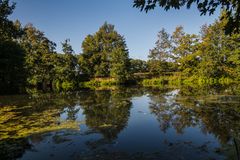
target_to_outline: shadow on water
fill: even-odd
[[[20,158],[21,159],[228,159],[239,160],[240,128],[240,91],[239,86],[218,87],[209,88],[186,87],[176,88],[146,88],[140,87],[124,88],[120,88],[112,90],[87,90],[65,95],[41,94],[33,96],[4,96],[0,97],[0,159],[9,160]]]

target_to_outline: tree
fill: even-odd
[[[95,70],[94,72],[94,67],[96,59],[95,57],[96,57],[98,49],[96,45],[96,43],[93,35],[88,35],[84,40],[82,43],[82,48],[83,52],[79,57],[78,62],[80,66],[80,72],[86,74],[90,76],[94,76]]]
[[[9,0],[0,0],[0,41],[6,40],[8,39],[13,40],[11,39],[15,37],[15,34],[17,31],[14,26],[12,20],[11,22],[8,18],[9,15],[11,15],[15,7],[15,3],[9,4]]]
[[[74,52],[71,45],[68,43],[70,43],[70,39],[66,39],[65,41],[61,43],[62,45],[62,51],[66,54],[73,54]]]
[[[174,55],[175,59],[180,58],[192,53],[197,49],[197,45],[199,40],[198,36],[194,34],[189,34],[185,33],[183,27],[181,26],[177,26],[175,30],[172,35],[171,39],[173,44],[173,48],[172,52]]]
[[[192,54],[196,52],[198,48],[199,43],[199,39],[197,35],[193,34],[188,34],[184,32],[184,28],[181,26],[177,26],[175,30],[172,34],[171,38],[172,44],[172,56],[175,62],[178,66],[178,67],[181,71],[187,68],[190,69],[196,67],[194,66],[195,62],[192,62],[196,60],[197,60],[196,55],[192,56]]]
[[[202,37],[202,41],[199,47],[201,47],[199,49],[201,61],[198,66],[199,69],[198,74],[205,77],[228,77],[232,78],[237,77],[237,75],[236,71],[239,61],[239,40],[240,36],[239,34],[227,35],[224,34],[224,26],[226,22],[222,21],[216,21],[215,23],[209,26],[208,27],[204,36]]]
[[[202,25],[200,35],[191,34],[185,33],[182,26],[177,26],[174,32],[170,36],[163,28],[158,35],[158,39],[156,43],[156,47],[152,50],[150,52],[148,64],[150,72],[157,74],[161,74],[167,71],[179,71],[184,78],[193,80],[206,79],[215,79],[228,78],[232,79],[239,80],[239,76],[240,52],[239,47],[240,34],[236,34],[226,35],[224,32],[224,28],[228,20],[226,19],[221,19],[216,21],[211,25]],[[223,11],[222,16],[227,15]]]
[[[91,77],[107,77],[111,76],[119,80],[127,79],[129,71],[128,70],[129,60],[127,47],[124,38],[119,34],[115,31],[114,26],[110,24],[104,23],[94,35],[88,35],[84,40],[82,44],[83,53],[81,55],[79,59],[80,69],[81,67],[81,72],[87,74]]]
[[[73,55],[74,52],[71,45],[69,44],[70,40],[68,39],[66,39],[62,44],[62,49],[64,53],[65,54],[58,54],[56,58],[57,58],[57,61],[55,67],[54,66],[55,72],[55,85],[58,91],[59,90],[61,89],[66,90],[71,90],[75,88],[76,88],[78,72],[77,67],[77,59],[75,55]]]
[[[16,93],[22,91],[24,87],[25,83],[25,76],[24,61],[25,53],[24,51],[18,43],[18,39],[21,35],[20,36],[21,29],[16,26],[13,22],[8,19],[8,16],[11,15],[15,7],[15,3],[11,4],[10,6],[9,1],[10,0],[0,0],[0,85],[1,91],[0,89],[0,94]]]
[[[183,74],[188,77],[193,76],[200,78],[208,79],[212,78],[216,79],[225,78],[225,77],[238,80],[239,75],[240,53],[239,48],[239,44],[240,34],[224,35],[224,27],[227,21],[221,20],[216,20],[213,24],[208,26],[206,25],[202,26],[201,35],[201,39],[192,41],[194,45],[189,45],[188,47],[184,47],[187,43],[185,41],[178,41],[178,48],[174,51],[179,51],[179,53],[183,52],[190,51],[189,53],[184,56],[181,56],[178,61],[180,64],[179,68]],[[189,38],[189,36],[183,36],[182,35],[183,39]]]
[[[158,38],[156,42],[155,43],[156,47],[153,48],[155,49],[150,50],[149,56],[148,56],[150,59],[164,61],[169,60],[170,57],[171,59],[171,48],[172,46],[170,38],[170,34],[166,32],[166,31],[164,28],[162,29],[158,32],[157,38]]]
[[[111,63],[110,76],[115,78],[120,82],[124,82],[128,79],[130,78],[129,72],[130,64],[128,55],[128,51],[126,50],[126,46],[124,45],[123,44],[122,48],[116,48],[113,52],[111,56]]]
[[[131,73],[143,73],[148,71],[148,69],[147,62],[143,60],[137,59],[130,59],[130,69]]]
[[[56,44],[51,41],[46,37],[45,37],[44,33],[35,28],[32,24],[29,24],[24,27],[24,34],[22,38],[20,43],[26,53],[25,63],[27,71],[28,77],[28,81],[29,85],[37,86],[42,89],[45,89],[53,87],[52,86],[54,71],[55,61],[54,63],[55,52],[55,48]]]
[[[239,33],[240,31],[240,4],[238,0],[231,0],[233,1],[225,0],[184,0],[186,1],[180,0],[134,0],[134,4],[133,6],[140,9],[141,11],[144,10],[147,12],[150,10],[152,10],[157,6],[161,7],[162,8],[167,11],[172,8],[176,9],[180,9],[180,8],[185,6],[189,9],[191,6],[196,4],[198,9],[202,16],[207,14],[212,15],[219,6],[223,9],[227,11],[226,12],[225,18],[227,19],[227,22],[224,27],[225,33],[229,34],[234,33]]]
[[[235,77],[238,82],[240,79],[240,34],[236,34],[230,37],[232,38],[225,43],[229,44],[231,47],[229,49],[225,50],[229,56],[227,60],[228,63],[231,68],[231,69],[229,74],[233,76],[234,79]]]
[[[170,34],[166,32],[164,28],[159,31],[157,36],[158,38],[156,42],[155,43],[156,47],[153,48],[155,49],[150,50],[149,57],[148,55],[149,59],[148,64],[150,72],[159,74],[163,72],[168,70],[168,62],[171,61],[172,57],[171,53],[172,47],[171,39],[170,38]]]
[[[174,29],[176,30],[172,33],[171,40],[173,44],[172,49],[173,47],[172,53],[173,51],[174,58],[175,60],[182,57],[183,55],[184,57],[187,53],[186,54],[186,50],[183,49],[183,51],[180,46],[181,46],[182,43],[183,45],[183,37],[184,37],[186,33],[184,31],[182,26],[178,26]]]
[[[24,91],[25,83],[25,76],[24,61],[25,53],[23,49],[16,43],[12,41],[0,41],[0,89],[0,94],[5,94],[22,92]]]
[[[61,76],[65,77],[66,80],[70,81],[75,79],[77,66],[77,59],[73,54],[74,52],[71,45],[69,44],[70,40],[71,39],[66,39],[64,43],[62,43],[62,49],[64,53],[63,59],[64,57],[65,64],[64,69],[65,67],[65,73]]]

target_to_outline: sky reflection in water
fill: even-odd
[[[92,91],[82,91],[75,94],[62,96],[48,94],[44,95],[40,95],[30,98],[26,96],[10,96],[0,97],[0,104],[1,108],[0,117],[0,159],[32,159],[36,160],[45,159],[159,159],[196,159],[238,159],[237,149],[239,151],[240,109],[240,97],[226,89],[220,90],[213,89],[201,91],[197,89],[198,92],[191,88],[171,89],[163,88],[121,88],[116,90]]]

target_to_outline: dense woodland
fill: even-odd
[[[148,68],[150,72],[161,74],[165,72],[175,72],[175,78],[179,78],[185,80],[185,82],[197,82],[200,80],[206,82],[209,80],[216,81],[216,83],[220,81],[240,81],[240,34],[236,34],[226,35],[224,32],[224,27],[226,22],[223,18],[223,20],[216,20],[213,24],[209,25],[202,25],[199,35],[185,33],[182,26],[177,26],[175,30],[172,34],[167,33],[165,29],[162,29],[158,34],[158,39],[156,42],[156,47],[151,50],[149,55]],[[224,12],[221,14],[225,14]]]
[[[147,61],[129,58],[129,54],[126,42],[123,36],[118,33],[114,28],[114,26],[105,22],[96,33],[88,35],[82,43],[82,53],[75,54],[70,44],[70,39],[63,40],[62,45],[62,53],[56,53],[56,44],[47,38],[43,32],[39,30],[31,24],[23,25],[18,21],[12,22],[8,17],[14,10],[16,4],[10,4],[8,0],[0,0],[0,94],[25,92],[33,88],[45,91],[66,91],[79,89],[87,81],[94,85],[100,80],[105,80],[107,84],[125,84],[129,82],[138,79],[139,75],[143,75],[143,79],[161,78],[160,83],[162,83],[162,77],[168,77],[167,80],[194,83],[200,80],[206,82],[211,79],[215,82],[228,81],[235,82],[240,80],[240,34],[236,32],[229,34],[225,34],[225,28],[229,21],[227,17],[228,13],[223,11],[221,17],[212,24],[202,26],[199,34],[187,34],[182,26],[177,26],[174,32],[170,34],[165,29],[161,29],[157,36],[156,46],[149,51],[149,58]]]

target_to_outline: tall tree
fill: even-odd
[[[208,79],[211,78],[219,79],[220,78],[225,77],[233,79],[239,79],[239,73],[240,55],[239,44],[240,34],[224,35],[224,28],[226,21],[222,20],[216,20],[213,24],[208,26],[206,25],[203,26],[201,32],[201,39],[198,41],[196,46],[191,50],[191,54],[187,54],[187,55],[180,58],[179,62],[181,63],[180,67],[183,74],[188,77],[191,76],[195,76],[196,79],[200,77]],[[185,47],[184,51],[188,50]]]
[[[0,41],[0,89],[0,94],[5,94],[22,92],[24,91],[25,83],[25,76],[24,61],[25,53],[21,46],[16,43],[17,42],[9,41]]]
[[[194,52],[197,48],[196,49],[199,40],[198,36],[194,34],[189,34],[185,33],[183,27],[181,26],[177,26],[175,30],[172,35],[171,39],[173,44],[173,48],[172,53],[174,54],[175,58],[178,58],[183,57]]]
[[[92,77],[107,77],[111,76],[117,79],[122,80],[127,78],[129,61],[128,54],[127,46],[126,46],[124,38],[119,34],[115,31],[114,26],[110,24],[104,23],[94,35],[88,35],[85,39],[82,44],[83,52],[79,59],[80,67],[83,73],[85,73]]]
[[[170,36],[170,34],[166,32],[166,31],[164,28],[159,31],[157,36],[157,40],[155,43],[156,46],[151,50],[150,51],[149,55],[149,59],[148,63],[150,72],[157,73],[161,73],[167,70],[168,66],[168,61],[170,61],[172,57],[171,54],[172,46]]]
[[[155,43],[156,47],[153,48],[155,49],[150,50],[149,58],[152,59],[156,60],[165,61],[169,59],[170,57],[172,44],[171,43],[170,34],[166,32],[166,31],[164,28],[162,29],[158,32],[157,39],[157,41]]]
[[[216,21],[215,23],[209,26],[208,27],[205,34],[202,38],[202,41],[200,45],[199,52],[201,53],[200,58],[201,56],[201,62],[198,67],[199,67],[198,74],[205,77],[230,77],[232,78],[237,76],[235,71],[238,63],[239,63],[239,34],[231,35],[225,35],[224,32],[224,26],[226,22],[222,21]],[[232,59],[231,60],[232,57],[236,57]]]
[[[172,52],[173,58],[178,67],[181,71],[187,68],[190,69],[194,68],[195,62],[196,61],[197,61],[196,55],[193,56],[192,54],[196,52],[198,48],[199,42],[199,36],[194,34],[188,34],[184,32],[184,28],[181,26],[177,26],[175,30],[172,34],[171,38],[172,44]]]
[[[25,53],[24,51],[20,46],[17,41],[20,36],[19,34],[21,30],[21,27],[17,27],[12,21],[8,19],[8,16],[11,15],[15,7],[15,3],[11,4],[10,5],[9,0],[0,0],[0,89],[0,94],[14,93],[18,92],[23,91],[23,90],[25,83],[25,78],[24,59]]]
[[[54,75],[54,66],[55,66],[54,62],[55,52],[55,48],[56,44],[51,41],[46,37],[45,37],[44,33],[35,28],[32,24],[29,24],[24,27],[24,33],[25,33],[21,40],[21,44],[24,49],[25,49],[26,53],[26,67],[28,75],[28,83],[35,86],[38,85],[38,87],[46,89],[47,88],[51,87]]]
[[[76,87],[78,72],[77,67],[77,59],[75,55],[73,55],[74,52],[71,45],[70,44],[70,39],[66,39],[62,44],[62,49],[64,53],[65,54],[58,54],[58,57],[57,64],[55,67],[56,80],[58,84],[56,84],[58,89],[62,88],[66,90],[71,89],[72,89],[75,87]]]

